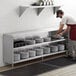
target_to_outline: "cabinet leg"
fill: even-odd
[[[12,70],[14,68],[14,64],[12,64]]]

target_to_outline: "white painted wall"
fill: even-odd
[[[2,43],[2,34],[5,32],[9,32],[14,31],[15,27],[15,25],[18,25],[18,17],[15,11],[16,11],[16,9],[18,6],[19,5],[19,1],[17,0],[10,0],[4,1],[6,0],[0,0],[0,66],[1,66],[5,65],[3,63],[3,56]]]
[[[60,19],[56,19],[52,12],[52,9],[44,9],[39,16],[37,16],[36,11],[37,10],[31,9],[30,8],[26,10],[20,18],[19,19],[17,12],[19,4],[20,5],[28,5],[32,3],[33,2],[38,1],[36,0],[10,0],[4,1],[6,0],[0,0],[0,66],[3,66],[4,65],[3,61],[3,57],[2,42],[2,34],[4,33],[13,32],[27,30],[36,29],[40,28],[38,29],[42,28],[41,29],[49,27],[51,28],[53,27],[57,28],[55,27],[58,26],[59,22],[58,20]],[[56,4],[61,4],[63,5],[62,10],[63,8],[65,12],[70,14],[75,17],[76,16],[75,12],[76,13],[75,7],[76,5],[75,6],[76,1],[74,0],[75,1],[69,0],[54,0],[55,4],[58,3]]]

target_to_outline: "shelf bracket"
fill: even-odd
[[[58,7],[53,7],[53,14],[57,13],[56,12],[60,7],[61,6],[56,6]]]
[[[22,15],[27,8],[28,7],[21,7],[20,5],[19,10],[19,17]]]
[[[42,11],[44,8],[36,8],[37,10],[37,15],[39,15]]]

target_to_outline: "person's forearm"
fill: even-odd
[[[66,29],[65,28],[63,32],[60,32],[63,34],[69,31],[70,27],[68,25]]]
[[[62,32],[62,29],[59,29],[56,34],[58,34]]]
[[[60,24],[60,26],[56,34],[58,34],[62,32],[64,25],[65,24]]]

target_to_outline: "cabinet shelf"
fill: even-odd
[[[41,54],[39,56],[37,56],[36,55],[34,57],[30,57],[26,59],[26,58],[25,59],[22,59],[20,58],[21,56],[20,53],[19,53],[19,55],[17,54],[16,53],[20,52],[21,50],[25,50],[25,49],[31,49],[35,47],[39,47],[40,46],[46,45],[47,46],[49,44],[60,42],[61,43],[61,42],[64,42],[66,39],[57,39],[57,40],[52,40],[47,42],[37,43],[37,44],[27,45],[28,46],[16,47],[16,48],[14,48],[14,39],[16,38],[16,36],[14,36],[13,34],[5,34],[3,35],[3,61],[4,61],[4,63],[8,63],[8,64],[11,64],[14,65],[15,63],[20,63],[20,62],[28,61],[33,59],[37,59],[38,58],[54,55],[56,54],[57,55],[58,54],[58,55],[64,53],[66,49],[62,51],[57,51],[57,52],[55,51],[55,52],[51,52],[51,50],[50,50],[50,53],[46,54],[44,53],[43,55]],[[52,35],[52,32],[54,32],[54,31],[47,31],[48,34],[46,34],[46,36],[50,36],[50,32],[51,32],[51,35]],[[15,55],[17,55],[17,57],[19,57],[20,59],[17,60],[15,60]],[[18,33],[18,38],[20,38],[21,37],[21,34]],[[40,35],[40,33],[39,34],[37,33],[37,35]],[[22,33],[22,35],[25,35],[23,34],[24,32]],[[42,31],[41,33],[43,33]],[[25,32],[26,33],[26,32]],[[16,33],[17,34],[17,33]],[[33,33],[32,33],[33,34]],[[27,37],[27,36],[26,36]],[[29,50],[28,50],[29,51]],[[36,52],[37,53],[37,52]],[[19,56],[20,56],[20,57]]]
[[[66,39],[59,39],[57,40],[56,40],[48,42],[39,43],[31,45],[24,46],[20,47],[14,48],[14,51],[21,49],[25,49],[29,48],[36,47],[49,44],[49,43],[53,43],[63,41]]]
[[[42,11],[44,8],[53,8],[53,12],[55,15],[55,12],[62,6],[56,5],[49,5],[47,6],[19,6],[19,17],[21,17],[23,13],[24,13],[27,8],[32,8],[37,10],[37,15],[39,15]]]
[[[14,64],[22,62],[31,60],[39,58],[48,56],[53,55],[64,53],[67,51],[65,49],[64,51],[52,52],[54,53],[46,54],[42,55],[33,57],[27,59],[23,59],[19,61],[15,61]]]

